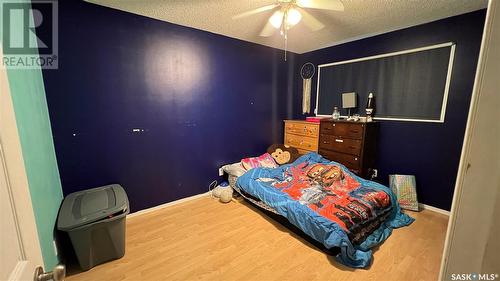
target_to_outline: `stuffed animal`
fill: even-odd
[[[232,188],[228,187],[229,188],[223,188],[221,191],[219,200],[223,203],[229,203],[232,199],[233,192]]]
[[[218,182],[214,181],[210,184],[209,188],[211,191],[212,197],[219,198],[219,201],[223,203],[228,203],[232,200],[233,190],[229,184],[230,183],[224,182],[212,189],[211,188],[215,186]]]
[[[277,164],[282,165],[291,163],[295,161],[300,156],[298,150],[295,148],[287,145],[279,144],[272,144],[267,150],[267,151],[273,158],[276,162]]]

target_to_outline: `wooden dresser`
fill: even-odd
[[[330,160],[338,162],[344,165],[352,171],[362,177],[369,178],[375,163],[379,123],[377,122],[368,122],[368,123],[344,121],[334,121],[330,119],[321,121],[320,126],[319,147],[318,152],[324,157]]]
[[[318,142],[319,138],[320,124],[318,123],[307,122],[302,120],[285,120],[284,144],[294,147],[298,149],[300,154],[305,154],[309,152],[318,152]]]

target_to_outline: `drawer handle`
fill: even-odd
[[[357,161],[359,159],[356,157],[353,159]]]
[[[335,139],[335,142],[343,143],[344,141],[345,140],[339,139]]]
[[[360,131],[356,130],[350,130],[350,132],[354,133],[358,133]]]
[[[329,144],[329,142],[327,141],[323,141],[324,144]]]

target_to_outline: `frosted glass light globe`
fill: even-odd
[[[304,7],[308,7],[311,1],[309,0],[297,0],[296,2],[299,6]]]
[[[281,27],[283,20],[284,13],[281,11],[276,11],[269,19],[269,21],[273,27],[274,27],[278,29]]]
[[[294,8],[290,8],[292,9],[288,10],[287,17],[286,21],[289,26],[293,26],[297,24],[301,21],[302,17],[301,13],[296,9]]]

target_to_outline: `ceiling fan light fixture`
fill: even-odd
[[[301,21],[302,17],[301,13],[296,9],[294,8],[290,8],[287,13],[287,17],[286,19],[287,23],[289,26],[293,26],[297,24]]]
[[[312,0],[298,0],[296,1],[297,5],[298,5],[302,7],[308,7],[311,1]]]
[[[269,19],[269,21],[274,28],[279,29],[281,26],[283,22],[284,13],[280,10],[281,11],[276,11]]]
[[[263,27],[259,35],[263,37],[271,37],[275,32],[274,28],[280,30],[280,34],[284,39],[285,61],[286,61],[286,57],[288,37],[288,31],[293,27],[303,20],[305,26],[312,31],[318,31],[326,26],[306,11],[309,9],[313,9],[339,11],[344,11],[344,4],[339,0],[273,0],[276,1],[272,4],[244,12],[234,16],[233,19],[238,19],[250,16],[267,11],[274,11],[274,12]]]

